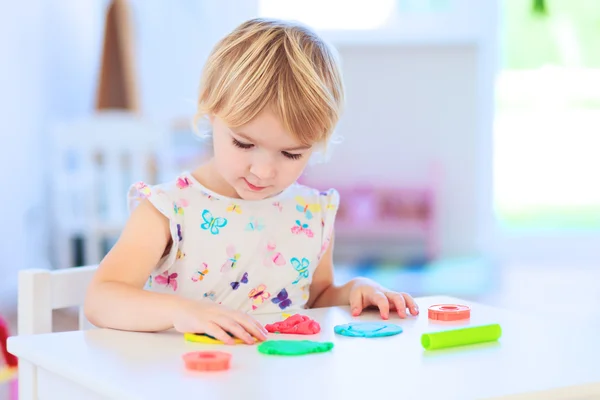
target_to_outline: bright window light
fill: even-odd
[[[287,19],[300,21],[318,30],[371,30],[385,27],[390,19],[396,12],[397,1],[393,0],[304,0],[300,1],[280,0],[259,0],[259,15],[263,17],[269,17]]]

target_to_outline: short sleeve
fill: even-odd
[[[328,248],[333,234],[335,222],[340,200],[340,196],[337,190],[333,189],[320,193],[319,200],[322,212],[322,221],[321,221],[323,233],[322,234],[322,240],[321,249],[319,253],[319,260]]]
[[[169,220],[169,224],[171,236],[172,244],[168,253],[160,260],[154,273],[159,274],[169,269],[175,262],[182,242],[184,226],[182,217],[178,210],[178,206],[175,200],[169,194],[169,189],[161,185],[152,186],[142,182],[137,182],[130,187],[127,195],[128,207],[129,212],[132,212],[142,201],[146,199],[160,212]]]

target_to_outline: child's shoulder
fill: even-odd
[[[200,189],[199,194],[203,194],[201,188],[193,188],[195,183],[190,175],[186,173],[183,173],[174,179],[161,183],[153,185],[140,181],[132,184],[129,188],[127,195],[128,202],[130,210],[137,206],[142,200],[147,199],[157,208],[164,213],[173,208],[177,208],[179,203],[185,204],[188,198],[192,197],[198,189]]]
[[[334,188],[330,188],[323,190],[310,186],[298,183],[297,183],[290,188],[289,193],[290,197],[292,197],[297,200],[301,198],[305,200],[309,203],[318,203],[335,204],[339,203],[339,195],[338,191]]]

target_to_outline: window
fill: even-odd
[[[297,20],[307,24],[318,30],[374,30],[394,27],[400,14],[427,14],[448,11],[451,5],[452,0],[319,0],[259,0],[259,16]]]
[[[600,158],[597,153],[600,146],[600,51],[600,36],[597,31],[600,21],[600,3],[596,0],[564,1],[539,1],[505,0],[505,22],[504,39],[506,51],[504,55],[505,65],[497,84],[497,106],[494,145],[494,192],[497,215],[503,226],[510,228],[542,230],[585,229],[600,229]]]

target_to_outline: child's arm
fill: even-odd
[[[147,331],[157,331],[167,329],[172,325],[172,312],[181,301],[176,296],[149,292],[142,289],[152,271],[158,263],[170,241],[169,222],[149,201],[144,200],[133,211],[118,241],[100,264],[97,272],[88,290],[84,307],[86,316],[91,323],[99,327],[108,327],[126,330]]]
[[[313,308],[346,305],[350,305],[353,315],[359,315],[363,309],[371,305],[379,308],[382,318],[388,319],[390,309],[395,309],[402,318],[406,317],[406,308],[410,309],[411,314],[418,315],[418,309],[412,297],[405,293],[397,293],[386,289],[372,280],[362,277],[353,279],[341,286],[334,286],[333,257],[334,235],[328,247],[314,273],[310,289],[310,294],[308,306]]]
[[[333,235],[328,248],[323,255],[319,264],[315,270],[310,288],[310,293],[308,305],[311,308],[338,306],[348,305],[349,301],[350,291],[358,279],[365,280],[365,278],[356,278],[341,286],[335,286],[334,281],[333,258],[334,237]]]
[[[159,331],[174,328],[181,332],[206,333],[227,343],[233,344],[233,340],[225,331],[229,332],[250,344],[255,342],[251,335],[261,340],[266,339],[266,331],[258,322],[245,313],[215,304],[210,301],[194,301],[172,294],[161,294],[143,290],[144,284],[160,260],[171,241],[168,220],[151,204],[146,200],[135,208],[118,241],[102,262],[88,290],[84,307],[86,316],[91,323],[99,327],[136,331]]]

